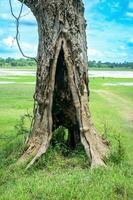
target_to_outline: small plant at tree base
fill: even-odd
[[[54,131],[52,141],[51,139],[51,144],[54,149],[55,147],[55,149],[60,151],[60,149],[62,153],[65,157],[66,156],[69,154],[69,148],[67,144],[68,140],[68,130],[62,126],[59,127],[59,128]]]
[[[109,161],[113,162],[113,163],[118,165],[122,163],[125,159],[125,149],[122,142],[122,138],[120,132],[116,137],[115,135],[115,139],[117,144],[114,150],[113,149],[108,158]]]
[[[32,120],[32,116],[28,113],[26,114],[25,114],[22,116],[21,117],[17,124],[16,123],[15,128],[17,135],[18,136],[23,135],[24,137],[24,141],[26,144],[27,139],[28,140],[30,133],[30,128],[27,127],[29,126],[26,126],[27,121],[30,121],[30,124]]]

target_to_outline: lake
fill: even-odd
[[[89,73],[89,77],[103,77],[118,78],[133,78],[133,71],[109,71],[93,70],[89,70],[88,75]],[[21,70],[15,69],[17,70],[13,69],[0,69],[0,77],[16,76],[35,76],[36,74],[35,70]]]
[[[133,78],[133,71],[107,71],[95,70],[93,71],[91,69],[88,73],[90,78],[91,77],[103,77],[118,78]]]

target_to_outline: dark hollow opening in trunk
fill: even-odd
[[[76,114],[76,110],[74,104],[71,91],[70,86],[67,69],[67,66],[65,62],[64,55],[64,53],[63,46],[60,51],[57,63],[56,69],[55,82],[53,98],[53,106],[52,110],[53,122],[53,131],[57,129],[60,126],[62,126],[68,129],[68,131],[69,131],[67,144],[73,149],[75,148],[77,143],[79,143],[80,139],[79,132],[79,126],[77,120]]]

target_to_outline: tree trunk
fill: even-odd
[[[27,149],[21,158],[21,161],[33,157],[28,166],[28,167],[34,163],[41,155],[45,153],[50,143],[52,136],[52,132],[61,125],[69,129],[70,135],[70,145],[74,148],[77,143],[80,139],[91,162],[91,166],[104,165],[104,161],[103,161],[107,148],[103,140],[97,133],[91,121],[90,114],[88,107],[88,98],[89,94],[88,83],[88,73],[87,68],[88,64],[87,55],[87,50],[86,35],[85,31],[86,27],[86,22],[84,18],[84,7],[81,0],[25,0],[25,3],[32,11],[37,20],[39,36],[38,59],[37,78],[35,95],[34,96],[37,106],[35,112],[33,130],[28,142],[28,147]]]

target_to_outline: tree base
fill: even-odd
[[[70,144],[75,145],[80,140],[83,145],[86,152],[90,160],[92,168],[100,165],[105,167],[104,159],[106,155],[107,151],[107,147],[105,143],[102,139],[96,132],[94,126],[91,121],[90,113],[88,109],[88,92],[86,79],[84,77],[84,73],[81,83],[80,89],[76,80],[76,76],[73,67],[68,50],[69,48],[65,38],[61,37],[58,41],[56,46],[55,57],[52,64],[51,68],[49,84],[49,95],[46,96],[45,103],[39,103],[38,108],[36,112],[35,121],[31,137],[28,143],[28,148],[20,159],[20,161],[26,160],[32,157],[32,159],[28,165],[27,168],[34,164],[35,161],[39,159],[42,155],[46,153],[52,137],[52,131],[62,125],[68,129],[70,133]],[[75,78],[73,77],[75,74]]]
[[[107,153],[108,150],[107,141],[102,139],[101,137],[96,134],[95,129],[93,129],[93,131],[89,136],[85,134],[81,134],[81,141],[87,154],[91,168],[94,168],[100,166],[106,166],[105,161],[105,160]],[[28,143],[28,147],[26,151],[23,154],[18,161],[18,164],[28,163],[26,169],[30,168],[39,158],[45,154],[50,144],[50,140],[51,139],[47,138],[47,141],[45,137],[45,141],[40,144],[40,142],[38,142],[38,138],[31,138]]]

